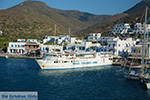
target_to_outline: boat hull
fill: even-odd
[[[98,67],[111,66],[113,64],[110,64],[106,65],[101,65],[95,66],[91,66],[81,67],[83,66],[79,67],[69,67],[65,68],[59,67],[51,68],[53,67],[45,68],[41,68],[41,70],[62,70],[75,69],[88,68],[94,67]]]
[[[60,70],[75,69],[85,68],[96,67],[107,66],[111,66],[112,64],[112,62],[107,62],[109,63],[104,62],[106,63],[92,64],[72,64],[74,63],[61,64],[47,63],[46,63],[41,60],[42,61],[38,60],[37,61],[37,62],[39,65],[42,71],[43,70]]]
[[[147,90],[148,89],[150,89],[150,83],[146,83]]]

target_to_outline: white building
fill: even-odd
[[[70,39],[69,35],[65,36],[61,35],[57,38],[59,39],[56,39],[57,44],[70,43],[71,42]]]
[[[141,44],[137,44],[139,45],[136,45],[132,47],[131,46],[131,51],[130,56],[138,57],[142,57],[142,53],[143,47]],[[146,55],[146,56],[150,57],[150,43],[148,41],[148,43],[145,47],[144,55],[145,53]]]
[[[125,53],[130,53],[131,51],[131,47],[136,45],[136,40],[134,40],[131,38],[116,38],[114,39],[110,39],[108,40],[107,49],[105,51],[107,52],[111,52],[115,55],[121,55]]]
[[[78,52],[84,52],[86,49],[86,45],[82,44],[68,44],[66,47],[67,50]]]
[[[117,39],[108,41],[108,45],[106,46],[110,49],[107,49],[116,55],[121,55],[125,53],[130,53],[131,51],[131,47],[134,46],[135,46],[136,42],[136,40],[134,40],[131,38],[119,38]]]
[[[118,24],[113,28],[112,33],[116,34],[114,35],[120,34],[124,34],[128,33],[129,30],[131,30],[130,25],[127,23],[123,24]]]
[[[103,42],[101,43],[106,42],[110,39],[114,39],[116,37],[100,37],[98,40],[98,42]]]
[[[134,33],[136,33],[140,34],[144,33],[144,24],[139,23],[135,23],[134,26],[133,34]],[[150,32],[150,24],[146,24],[146,28],[147,32]]]
[[[40,48],[42,51],[42,53],[46,53],[57,52],[62,52],[63,50],[63,46],[53,45],[46,45],[40,44]]]
[[[36,42],[37,44],[37,39],[27,39],[27,42]]]
[[[85,50],[89,49],[91,47],[100,47],[100,44],[98,43],[92,44],[92,42],[81,42],[81,44],[68,44],[66,47],[67,51],[68,50],[79,52],[85,52]]]
[[[45,36],[45,38],[43,40],[43,44],[47,42],[52,43],[54,43],[58,37],[56,36]]]
[[[138,33],[139,34],[144,33],[144,24],[139,23],[135,23],[131,29],[130,24],[126,23],[124,24],[118,24],[113,28],[112,33],[116,34],[114,35],[121,34],[134,33]],[[150,24],[146,24],[146,28],[147,32],[150,32]]]
[[[71,44],[75,44],[75,43],[77,39],[76,37],[72,37],[70,38],[71,40],[70,39]]]
[[[89,33],[88,40],[89,41],[96,41],[101,37],[101,33]]]
[[[17,39],[17,42],[25,42],[25,39]]]
[[[7,52],[10,54],[24,54],[25,52],[25,44],[27,43],[23,42],[9,42],[9,46],[7,48]]]

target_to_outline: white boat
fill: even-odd
[[[150,89],[150,74],[149,73],[145,73],[141,76],[144,82],[144,85],[146,85],[146,88],[149,89]]]
[[[58,55],[60,56],[56,55],[58,56],[54,55],[48,56],[45,58],[41,60],[36,60],[42,70],[57,70],[72,69],[81,68],[92,67],[105,66],[112,65],[112,55],[108,55],[108,54],[103,55],[100,53],[96,53],[93,55],[91,54],[79,56],[80,55],[76,56],[75,54],[71,56],[72,55]]]
[[[144,78],[142,79],[146,81],[145,82],[147,89],[150,89],[150,73],[148,68],[147,70],[147,65],[148,67],[150,66],[144,63],[147,62],[148,60],[147,58],[145,62],[145,59],[143,58],[147,57],[147,54],[144,53],[145,49],[146,51],[146,46],[148,46],[147,41],[148,43],[149,35],[146,30],[147,18],[147,13],[148,7],[146,7],[146,11],[145,15],[146,15],[145,19],[145,23],[144,26],[145,24],[144,28],[145,26],[144,34],[143,45],[142,58],[142,73],[140,77],[140,78]],[[147,39],[146,37],[147,34]]]
[[[148,89],[150,89],[150,82],[146,83],[147,90]]]
[[[7,54],[5,57],[5,58],[9,58]]]
[[[125,66],[123,67],[134,69],[134,68],[137,69],[141,69],[142,68],[142,64],[141,64],[137,62],[127,62]]]
[[[140,74],[141,73],[137,73],[133,70],[129,72],[124,72],[124,76],[126,79],[139,80]]]

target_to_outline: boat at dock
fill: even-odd
[[[108,54],[95,53],[93,54],[88,53],[84,53],[84,55],[78,54],[65,54],[57,55],[53,54],[55,55],[50,55],[45,57],[41,60],[36,60],[42,70],[59,70],[72,69],[85,68],[90,67],[94,67],[105,66],[112,65],[112,60],[113,56]]]
[[[137,53],[136,56],[137,57],[131,57],[129,58],[128,56],[128,59],[125,59],[122,65],[123,65],[123,71],[125,78],[135,80],[135,79],[138,80],[139,80],[139,82],[143,85],[141,86],[148,88],[146,89],[150,89],[150,73],[149,69],[150,67],[150,63],[149,63],[150,61],[149,56],[146,51],[146,48],[149,47],[148,43],[149,37],[148,39],[149,35],[146,30],[148,29],[146,29],[147,19],[147,13],[148,7],[146,7],[145,19],[144,28],[144,34],[142,42],[142,44],[141,48],[139,48]],[[139,49],[143,50],[142,51],[142,56],[141,54],[139,58],[139,52],[140,51]],[[131,58],[133,59],[130,59]]]
[[[116,66],[121,66],[122,58],[121,56],[114,56],[113,59],[113,63],[112,64]]]
[[[150,89],[150,82],[147,82],[146,85],[147,88]]]

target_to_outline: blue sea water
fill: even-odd
[[[141,88],[141,87],[137,81],[127,80],[123,77],[122,70],[122,68],[115,66],[98,67],[92,68],[77,69],[67,70],[60,70],[54,71],[56,70],[41,71],[38,65],[35,60],[28,59],[0,58],[0,91],[37,91],[38,93],[38,99],[41,100],[149,100],[150,98],[150,90],[148,90]]]

